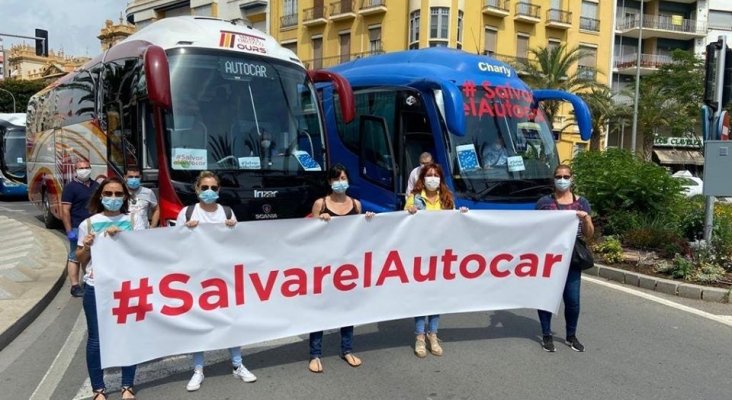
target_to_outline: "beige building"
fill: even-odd
[[[8,55],[7,65],[8,71],[8,77],[13,78],[26,80],[56,78],[60,77],[82,65],[90,59],[89,57],[76,57],[67,55],[62,51],[49,51],[49,57],[37,56],[35,52],[35,45],[21,44],[10,47]]]
[[[100,35],[97,36],[101,43],[102,51],[106,51],[117,43],[129,36],[135,32],[135,26],[127,23],[121,18],[118,24],[114,24],[112,20],[106,20],[105,25],[101,30]]]

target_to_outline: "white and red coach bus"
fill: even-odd
[[[269,219],[305,216],[316,198],[324,192],[323,176],[326,165],[323,113],[313,83],[333,82],[343,103],[342,111],[350,120],[354,114],[352,93],[348,82],[335,73],[324,71],[308,71],[294,53],[278,44],[273,38],[248,26],[206,17],[178,17],[160,20],[136,33],[49,86],[32,98],[28,107],[27,130],[28,152],[27,163],[29,199],[43,209],[46,225],[52,227],[60,218],[60,197],[64,185],[72,179],[74,163],[79,159],[89,160],[94,176],[123,175],[129,166],[138,166],[142,172],[144,185],[157,190],[161,207],[161,223],[169,224],[183,206],[197,201],[192,183],[201,170],[213,170],[221,178],[220,203],[231,206],[239,220]]]

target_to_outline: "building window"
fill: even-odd
[[[583,54],[578,63],[578,76],[580,79],[591,80],[595,80],[596,76],[597,53],[597,49],[595,47],[583,46],[579,46],[580,52],[584,53]]]
[[[463,18],[464,12],[462,11],[458,11],[457,35],[457,41],[458,43],[462,43],[463,39]]]
[[[313,62],[312,69],[318,69],[322,68],[323,56],[322,51],[322,47],[323,41],[322,37],[312,38],[313,54]]]
[[[287,49],[291,50],[293,53],[297,54],[297,42],[291,42],[287,43],[282,43],[282,46]]]
[[[521,61],[527,61],[529,52],[529,36],[525,34],[517,34],[517,40],[516,57]]]
[[[485,27],[485,41],[484,54],[493,56],[496,52],[497,46],[497,38],[498,32],[497,28],[493,27]]]
[[[712,29],[732,30],[732,12],[726,11],[710,10],[708,17],[708,27]]]
[[[448,47],[448,42],[444,41],[430,41],[429,43],[429,47]]]
[[[599,32],[599,22],[600,22],[597,18],[598,9],[598,5],[596,2],[586,1],[582,1],[580,23],[580,29],[585,30]]]
[[[450,37],[448,36],[449,16],[449,8],[443,7],[431,7],[430,32],[430,39],[442,39],[446,40]]]
[[[283,10],[281,20],[281,27],[289,27],[296,26],[298,17],[297,8],[297,0],[283,0]]]
[[[369,27],[368,34],[369,32],[369,52],[372,54],[377,54],[383,52],[382,44],[381,39],[381,29],[379,25],[375,27]]]
[[[561,41],[556,39],[548,39],[547,49],[551,52],[556,51],[554,50],[561,46]]]
[[[340,62],[342,63],[350,61],[350,54],[351,50],[350,43],[350,32],[346,32],[348,33],[343,33],[339,35],[340,43]]]
[[[409,40],[410,44],[409,49],[418,48],[419,36],[420,15],[420,11],[418,10],[410,13],[410,19]],[[415,45],[416,43],[416,47],[412,47]]]

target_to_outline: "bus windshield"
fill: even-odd
[[[25,133],[24,129],[20,128],[19,129],[9,130],[3,136],[3,156],[3,173],[6,173],[11,176],[19,179],[24,177],[26,173],[26,165],[25,160],[26,154],[25,143]]]
[[[465,197],[477,200],[492,200],[512,202],[520,202],[535,199],[537,195],[550,191],[553,170],[559,163],[553,136],[547,124],[543,111],[533,106],[531,91],[506,86],[477,85],[467,82],[462,87],[466,125],[466,135],[462,137],[451,136],[452,142],[450,148],[452,159],[452,173],[457,191]]]
[[[322,170],[324,164],[322,130],[315,91],[307,79],[305,70],[297,65],[257,56],[222,51],[186,48],[172,50],[169,55],[173,111],[166,114],[166,134],[169,145],[168,153],[173,176],[187,180],[186,171],[217,170],[261,171],[288,174]]]

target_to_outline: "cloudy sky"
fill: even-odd
[[[50,49],[56,51],[63,50],[68,55],[93,57],[101,52],[100,42],[97,38],[106,19],[119,20],[120,12],[124,13],[128,0],[0,0],[0,33],[29,36],[33,36],[36,28],[46,29],[49,33],[49,41]],[[24,39],[2,37],[4,45],[7,49],[13,44],[22,43]],[[29,44],[34,43],[29,40],[24,41]]]

